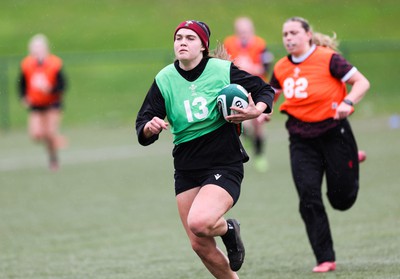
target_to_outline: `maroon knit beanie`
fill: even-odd
[[[209,46],[209,40],[211,33],[209,28],[204,22],[193,20],[188,20],[179,24],[176,29],[174,35],[174,39],[175,41],[175,36],[179,29],[185,28],[194,31],[199,37],[203,45],[206,49],[206,53],[208,54]]]

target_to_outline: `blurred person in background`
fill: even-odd
[[[220,279],[235,279],[239,278],[236,272],[241,268],[245,255],[245,249],[241,238],[239,223],[236,219],[225,219],[224,215],[235,205],[239,198],[244,174],[243,163],[247,161],[248,157],[240,142],[237,124],[248,119],[256,118],[263,113],[270,113],[274,95],[273,89],[260,78],[238,69],[231,61],[218,58],[227,56],[222,45],[218,47],[214,58],[209,53],[210,30],[205,23],[189,19],[179,24],[174,33],[174,52],[177,60],[163,69],[157,74],[147,94],[136,119],[136,129],[139,143],[145,146],[152,144],[159,138],[159,134],[170,126],[174,139],[173,157],[176,200],[180,217],[193,249],[213,276]],[[245,109],[233,108],[238,114],[228,116],[226,121],[218,111],[217,102],[218,93],[222,88],[231,83],[241,84],[249,93],[249,106]],[[215,237],[221,237],[227,251],[227,256],[218,248]],[[164,121],[167,116],[168,122]]]
[[[324,207],[322,196],[322,183],[325,174],[327,189],[327,197],[332,207],[337,210],[344,211],[350,209],[356,201],[359,188],[359,162],[365,159],[363,152],[359,152],[348,118],[354,112],[354,105],[361,101],[369,88],[369,81],[337,51],[337,39],[320,33],[314,33],[307,20],[299,17],[294,17],[287,20],[283,25],[283,43],[289,55],[279,60],[275,65],[271,81],[272,86],[276,91],[278,97],[282,91],[285,99],[280,107],[280,111],[288,116],[286,127],[289,133],[290,147],[290,157],[292,174],[299,198],[299,210],[305,225],[308,238],[315,256],[317,265],[313,268],[313,272],[328,272],[336,269],[336,261],[331,232],[327,214]],[[350,85],[351,90],[347,92],[346,84]]]
[[[224,41],[224,46],[236,66],[249,73],[260,77],[267,82],[269,70],[274,58],[273,54],[269,51],[265,40],[255,34],[255,28],[252,20],[247,17],[238,17],[234,23],[234,30],[235,34],[227,37]],[[255,168],[261,172],[265,172],[268,167],[268,162],[265,154],[266,142],[264,127],[264,122],[269,121],[269,116],[266,114],[261,114],[258,118],[243,122],[244,128],[243,134],[245,138],[251,142],[255,156]]]
[[[50,53],[48,40],[44,34],[37,34],[30,39],[28,46],[29,55],[22,60],[20,76],[18,81],[20,98],[23,106],[27,108],[29,112],[28,119],[28,129],[30,137],[35,141],[43,143],[47,149],[50,170],[55,171],[59,168],[58,148],[64,147],[66,143],[66,139],[59,133],[63,103],[63,96],[66,86],[66,81],[62,70],[63,66],[62,60],[58,57]]]

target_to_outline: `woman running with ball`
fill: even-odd
[[[232,208],[239,198],[244,171],[243,163],[249,159],[240,142],[235,123],[240,123],[245,120],[257,118],[261,113],[271,113],[274,96],[274,90],[260,78],[240,70],[227,60],[209,56],[209,46],[210,30],[204,22],[189,20],[179,24],[174,33],[174,49],[176,61],[163,69],[157,74],[151,87],[137,116],[136,127],[139,143],[145,146],[154,143],[158,138],[161,131],[170,128],[174,138],[174,147],[173,152],[175,173],[174,174],[177,205],[181,220],[188,236],[192,247],[208,270],[215,278],[224,279],[238,278],[237,272],[244,261],[245,251],[240,235],[239,222],[234,219],[225,220],[224,215]],[[231,83],[241,84],[249,93],[249,105],[246,109],[232,108],[239,113],[227,117],[228,122],[219,114],[217,106],[217,95],[222,88]],[[221,236],[227,250],[227,256],[217,247],[215,237]]]

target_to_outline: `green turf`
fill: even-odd
[[[344,213],[334,211],[328,206],[338,261],[338,270],[333,274],[311,275],[314,261],[297,208],[297,199],[290,175],[284,117],[277,113],[268,127],[268,153],[270,168],[267,174],[258,174],[248,163],[241,199],[229,215],[240,219],[247,252],[246,262],[239,273],[241,278],[377,278],[400,278],[399,170],[398,166],[400,129],[389,129],[388,121],[391,114],[399,113],[400,97],[397,84],[399,64],[400,31],[397,27],[400,5],[396,0],[280,1],[222,1],[99,0],[43,1],[5,0],[0,3],[0,128],[4,127],[5,112],[9,111],[9,130],[0,130],[0,278],[24,279],[71,278],[203,279],[211,278],[192,251],[178,218],[173,191],[171,155],[171,137],[166,132],[155,145],[147,148],[138,145],[133,127],[136,113],[157,71],[172,60],[172,33],[178,22],[190,18],[205,20],[212,29],[211,47],[232,32],[232,20],[239,15],[250,15],[255,21],[258,33],[266,39],[277,58],[286,55],[281,43],[281,29],[283,21],[290,16],[299,15],[308,18],[316,30],[326,33],[336,32],[346,58],[360,69],[371,81],[371,89],[363,101],[357,105],[352,121],[360,148],[367,151],[368,159],[361,167],[361,189],[359,199],[353,209]],[[62,152],[62,170],[55,174],[47,171],[44,150],[29,141],[25,131],[26,114],[16,99],[16,83],[19,61],[25,53],[28,38],[41,31],[50,38],[54,52],[63,58],[69,83],[63,129],[70,141],[70,147]]]
[[[70,129],[65,130],[70,140],[70,147],[62,152],[63,168],[56,174],[46,170],[46,160],[42,147],[31,144],[23,132],[16,132],[2,137],[0,164],[0,278],[139,278],[197,278],[211,278],[192,251],[178,218],[173,191],[170,135],[164,132],[159,142],[149,147],[141,147],[136,142],[133,127]],[[352,122],[360,148],[368,152],[368,160],[361,165],[361,189],[357,204],[348,212],[333,211],[327,203],[337,254],[338,269],[335,273],[319,276],[325,278],[399,278],[400,240],[398,169],[399,149],[395,147],[400,136],[400,129],[390,129],[386,117],[374,118],[354,118]],[[247,249],[247,260],[239,273],[241,278],[310,278],[314,261],[297,208],[297,199],[290,175],[284,117],[278,114],[268,127],[268,154],[270,169],[266,174],[259,174],[247,163],[241,199],[228,216],[238,218],[242,224],[242,233]]]
[[[164,66],[172,61],[172,33],[177,24],[184,19],[194,18],[206,21],[212,29],[211,48],[232,32],[232,22],[237,15],[248,15],[254,19],[258,34],[266,39],[277,59],[286,54],[281,42],[281,30],[283,21],[291,16],[298,15],[308,18],[315,30],[330,34],[335,31],[341,43],[341,48],[346,58],[364,73],[371,82],[371,89],[361,106],[368,115],[399,113],[400,98],[396,81],[400,64],[400,29],[396,28],[400,11],[400,3],[394,0],[356,0],[322,1],[314,0],[300,1],[286,0],[273,2],[260,0],[246,1],[217,1],[205,0],[200,4],[195,1],[151,1],[97,0],[43,1],[3,0],[0,11],[0,83],[0,128],[21,129],[25,124],[25,113],[17,100],[16,83],[20,59],[25,55],[28,39],[38,31],[48,35],[53,51],[64,59],[65,70],[69,83],[66,99],[66,112],[63,124],[70,126],[111,126],[126,125],[131,122],[157,72]]]

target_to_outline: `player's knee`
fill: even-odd
[[[208,235],[208,231],[207,224],[204,222],[198,221],[194,221],[189,223],[189,227],[192,233],[195,235],[199,237],[203,237]]]
[[[350,209],[354,204],[357,198],[359,186],[357,179],[352,181],[349,181],[339,187],[333,188],[338,190],[333,191],[328,191],[327,195],[330,203],[333,208],[337,210],[344,211]]]
[[[30,135],[30,137],[32,140],[37,142],[42,141],[44,140],[45,136],[42,132],[38,132],[34,131],[36,132],[31,132]]]
[[[344,211],[350,209],[354,204],[356,200],[357,196],[358,195],[350,195],[352,196],[344,197],[339,197],[341,198],[335,197],[329,197],[329,199],[331,206],[335,209],[340,211]]]
[[[211,227],[210,224],[204,219],[198,218],[196,219],[189,219],[188,222],[189,227],[192,233],[199,237],[204,237],[209,235],[211,229],[209,228]]]

